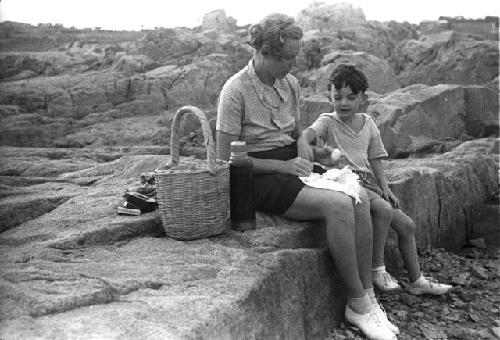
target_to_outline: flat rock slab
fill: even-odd
[[[0,325],[2,338],[72,338],[76,335],[82,338],[200,338],[262,338],[266,337],[291,338],[298,334],[300,338],[318,338],[334,322],[332,306],[341,305],[342,299],[337,282],[333,278],[328,252],[314,249],[288,250],[260,253],[237,244],[224,245],[215,240],[204,240],[189,242],[176,241],[166,238],[151,238],[145,237],[106,247],[92,247],[62,251],[23,263],[5,265],[2,269],[2,315],[4,319]]]
[[[207,239],[186,242],[165,238],[158,211],[137,216],[118,216],[115,210],[121,202],[124,189],[137,187],[140,174],[155,169],[169,160],[163,155],[123,156],[114,161],[62,174],[50,181],[25,186],[3,179],[3,202],[28,200],[39,195],[68,195],[47,212],[16,224],[0,234],[0,338],[5,339],[64,339],[83,338],[132,339],[152,338],[185,339],[241,339],[270,338],[323,339],[342,318],[344,295],[325,244],[325,227],[319,222],[295,222],[276,216],[258,214],[258,229],[244,233],[232,231]],[[391,187],[400,196],[403,206],[419,225],[419,247],[447,243],[444,235],[465,233],[466,218],[461,206],[483,203],[498,186],[498,165],[490,154],[499,140],[490,139],[465,143],[454,151],[434,158],[392,161],[387,164]],[[394,239],[389,242],[394,250]]]

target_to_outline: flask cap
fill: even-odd
[[[246,141],[234,141],[232,142],[231,143],[231,152],[239,153],[242,152],[246,153],[247,151]]]

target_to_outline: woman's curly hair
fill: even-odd
[[[332,83],[334,85],[335,89],[340,90],[342,87],[347,86],[351,89],[354,94],[358,94],[360,92],[365,92],[369,86],[368,81],[364,73],[351,64],[340,64],[334,69],[330,75],[328,85],[328,91],[332,91],[331,90]]]
[[[293,39],[298,40],[302,38],[303,34],[302,29],[296,25],[294,19],[291,17],[283,14],[275,13],[267,16],[257,24],[250,27],[249,33],[250,35],[250,39],[249,44],[258,51],[262,49],[262,47],[266,45],[270,46],[272,54],[279,55],[284,45],[285,39]]]

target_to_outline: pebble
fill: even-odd
[[[495,327],[491,329],[493,333],[496,337],[500,339],[500,327]]]

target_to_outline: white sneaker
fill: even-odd
[[[386,325],[387,328],[396,335],[400,333],[399,329],[397,326],[390,322],[385,311],[382,306],[380,306],[377,302],[376,304],[372,304],[374,311],[381,322]]]
[[[422,276],[414,282],[409,284],[408,292],[414,295],[430,294],[433,295],[441,295],[446,293],[453,288],[451,285],[446,284],[442,284],[433,279],[424,277]]]
[[[372,271],[372,281],[375,287],[380,290],[383,291],[390,291],[394,290],[401,289],[401,286],[399,285],[397,280],[392,276],[384,269],[382,270],[376,270]]]
[[[374,340],[397,340],[396,335],[385,325],[382,322],[378,317],[378,316],[373,308],[371,312],[364,314],[359,314],[355,312],[347,305],[345,311],[345,316],[346,320],[354,325],[360,329],[364,334],[368,338]]]

